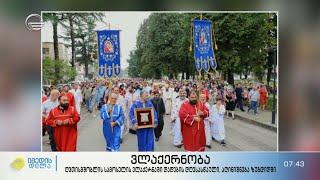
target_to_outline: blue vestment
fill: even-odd
[[[112,106],[111,104],[104,104],[101,109],[100,111],[100,115],[103,120],[103,133],[106,140],[107,145],[106,149],[112,151],[119,151],[120,147],[120,143],[121,127],[124,121],[124,115],[123,110],[121,106],[116,104]],[[109,115],[108,111],[111,107],[113,108],[112,113],[113,114]],[[116,124],[112,129],[111,126],[111,121],[116,122]]]
[[[101,98],[105,98],[103,96],[106,90],[106,87],[104,86],[98,86],[96,87],[95,102],[98,103],[99,103],[101,99]]]

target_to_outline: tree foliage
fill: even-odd
[[[61,36],[65,41],[69,42],[72,52],[71,64],[73,67],[75,62],[78,62],[85,67],[85,76],[88,77],[88,69],[89,65],[93,63],[93,59],[97,59],[97,46],[96,33],[94,30],[98,21],[102,22],[104,17],[103,13],[65,13],[64,16],[69,21],[61,23],[66,31],[65,35]]]
[[[69,62],[68,62],[64,60],[58,60],[58,61],[50,59],[51,58],[47,58],[43,59],[42,69],[43,71],[43,83],[46,84],[65,83],[66,83],[74,79],[74,78],[77,74],[76,70],[69,65]],[[55,71],[55,67],[59,67],[59,71],[60,70],[58,75],[56,75]]]
[[[138,33],[136,49],[130,53],[129,66],[128,70],[130,76],[136,76],[146,78],[159,78],[165,76],[172,78],[176,78],[179,73],[182,73],[183,77],[187,78],[195,73],[193,53],[189,51],[190,44],[192,40],[191,24],[191,20],[200,14],[180,13],[153,13],[144,22],[141,26]],[[218,65],[217,70],[226,75],[228,81],[233,84],[233,75],[238,74],[247,75],[251,72],[255,74],[258,80],[261,80],[267,68],[267,51],[268,47],[276,45],[276,31],[275,14],[263,13],[210,13],[203,16],[213,21],[218,48],[215,52],[216,58]]]
[[[187,17],[177,13],[169,13],[165,14],[155,13],[143,22],[138,32],[136,50],[130,53],[129,66],[129,76],[136,76],[146,78],[160,78],[163,76],[167,76],[171,78],[177,77],[178,73],[190,73],[190,66],[194,66],[190,60],[191,54],[187,51],[190,44],[189,39],[190,27],[184,23]]]
[[[70,64],[75,71],[75,63],[78,62],[85,67],[85,76],[88,77],[88,69],[89,65],[93,63],[93,59],[97,59],[97,46],[96,33],[94,30],[98,21],[103,21],[104,13],[43,13],[44,21],[51,22],[53,26],[54,53],[56,61],[60,61],[59,58],[59,53],[58,44],[59,38],[65,43],[67,47],[71,47],[71,52],[72,56]],[[59,66],[60,62],[56,62],[55,65],[55,71],[54,73],[56,77],[53,79],[59,80],[59,74],[61,74]],[[58,24],[65,30],[65,34],[58,34],[57,30]],[[66,62],[65,65],[70,66]],[[75,75],[70,77],[75,78]],[[54,82],[55,85],[58,82]],[[73,78],[69,80],[74,80]]]

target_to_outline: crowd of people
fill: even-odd
[[[81,109],[84,108],[95,117],[99,115],[99,119],[103,120],[103,133],[107,151],[119,151],[124,136],[134,133],[137,137],[137,146],[139,151],[154,151],[154,143],[161,140],[164,124],[170,125],[171,132],[170,133],[173,137],[172,144],[178,148],[182,147],[187,151],[204,151],[206,147],[210,149],[212,140],[217,141],[224,146],[226,145],[225,138],[224,117],[235,119],[235,108],[245,111],[243,106],[248,106],[248,113],[252,110],[254,115],[258,114],[258,106],[263,111],[267,106],[268,92],[266,86],[263,84],[252,83],[244,87],[239,83],[234,87],[224,82],[214,81],[200,81],[152,80],[145,80],[138,78],[131,79],[103,79],[60,87],[52,86],[43,90],[42,109],[43,134],[48,133],[52,151],[76,151],[77,137],[77,124],[80,120]],[[144,108],[146,107],[152,108],[154,113],[154,127],[146,128],[138,128],[137,121],[134,113],[137,108]],[[166,114],[170,121],[165,121]]]

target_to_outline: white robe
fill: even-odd
[[[125,104],[126,102],[125,97],[119,94],[118,95],[118,96],[116,104],[121,106],[124,112],[128,111],[127,110]],[[128,129],[127,128],[125,133],[124,131],[124,124],[129,120],[125,118],[124,121],[124,122],[121,126],[121,132],[120,136],[121,140],[123,136],[125,134],[127,134]]]
[[[135,101],[138,99],[135,95],[134,93],[127,92],[125,96],[125,110],[124,112],[125,116],[125,120],[124,124],[125,124],[127,128],[124,134],[125,135],[129,132],[129,128],[133,129],[134,128],[133,125],[130,120],[130,110],[133,103]]]
[[[170,89],[169,87],[169,91],[171,95],[172,102],[173,104],[179,94],[178,92],[174,91],[174,89],[172,88]]]
[[[171,116],[171,120],[173,121],[174,119],[173,126],[173,134],[174,132],[173,144],[177,146],[182,144],[182,138],[181,125],[179,115],[179,111],[181,106],[184,102],[188,100],[187,98],[183,100],[182,101],[179,97],[177,98],[176,98],[174,102],[173,101]]]
[[[221,105],[219,109],[217,109],[217,105],[213,105],[211,109],[211,118],[213,122],[211,125],[211,133],[212,137],[216,139],[217,141],[221,141],[225,139],[225,135],[224,120],[223,118],[226,110],[224,105]]]
[[[211,137],[211,129],[212,119],[210,118],[211,114],[211,110],[210,105],[209,103],[205,103],[205,105],[208,109],[209,111],[209,115],[208,117],[204,119],[205,130],[206,144],[207,145],[211,145],[212,138]]]
[[[81,108],[81,104],[83,99],[82,96],[81,90],[78,88],[77,90],[73,89],[69,91],[74,95],[76,108],[77,111],[80,115]]]
[[[163,98],[165,102],[166,115],[167,114],[171,114],[172,101],[171,97],[172,99],[172,92],[164,90],[163,93]]]

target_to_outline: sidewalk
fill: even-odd
[[[242,120],[250,123],[253,124],[269,129],[273,131],[277,132],[277,113],[276,115],[276,119],[275,124],[273,124],[271,123],[272,119],[272,112],[267,110],[265,111],[259,110],[257,115],[254,115],[252,110],[250,113],[247,113],[247,107],[244,107],[244,112],[241,111],[237,108],[236,107],[235,114],[236,119]],[[231,116],[230,114],[229,117]]]

